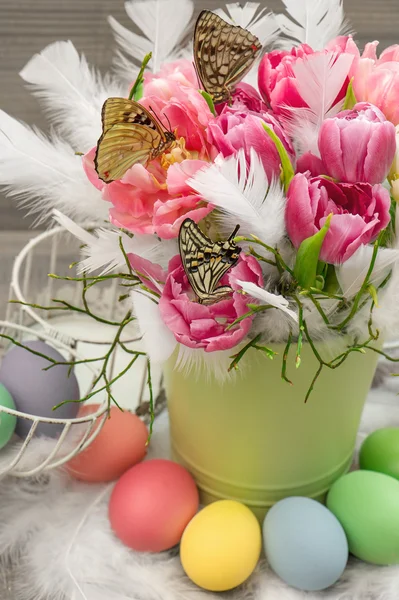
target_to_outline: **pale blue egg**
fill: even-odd
[[[342,574],[348,561],[348,544],[343,528],[335,516],[323,505],[311,499],[302,497],[290,497],[279,502],[272,507],[266,516],[263,526],[263,534],[266,556],[270,566],[277,575],[285,582],[291,586],[301,590],[310,591],[323,590],[334,584]]]

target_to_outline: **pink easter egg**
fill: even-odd
[[[160,552],[171,548],[179,543],[186,526],[198,511],[199,499],[198,491],[195,483],[188,471],[178,464],[168,460],[155,459],[138,464],[127,471],[116,484],[111,496],[109,506],[109,517],[112,529],[118,538],[127,546],[137,551]]]
[[[82,481],[94,483],[105,482],[116,480],[126,471],[145,457],[147,450],[148,429],[139,417],[127,411],[122,411],[117,407],[111,407],[109,415],[100,432],[90,445],[66,464],[67,471],[75,478]],[[81,407],[78,417],[83,417],[98,411],[99,405],[86,405]],[[98,427],[103,417],[99,417],[95,426]]]

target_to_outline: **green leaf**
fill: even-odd
[[[368,287],[368,290],[373,301],[376,307],[378,307],[378,296],[377,291],[374,285],[370,284]]]
[[[353,89],[353,78],[352,78],[349,83],[346,94],[343,107],[343,110],[352,109],[354,109],[353,108],[357,102]]]
[[[134,84],[131,89],[129,96],[129,100],[135,99],[133,100],[138,101],[143,97],[144,83],[144,72],[146,68],[148,63],[152,57],[152,53],[151,52],[145,56],[142,63],[141,67]]]
[[[301,287],[305,289],[309,289],[312,287],[316,287],[316,281],[318,266],[320,252],[325,237],[329,229],[332,216],[331,213],[327,218],[323,227],[315,234],[302,242],[298,250],[294,271],[294,276]]]
[[[335,267],[334,265],[328,265],[328,268],[325,280],[324,292],[328,294],[334,295],[338,293],[340,289],[339,283],[337,277]]]
[[[203,97],[206,101],[210,110],[214,116],[216,116],[216,112],[213,100],[211,95],[205,91],[203,90],[198,90],[199,92]]]
[[[263,127],[267,133],[274,143],[278,152],[281,161],[282,179],[284,187],[285,193],[288,189],[289,185],[295,174],[293,166],[286,150],[282,142],[278,136],[274,132],[266,123],[262,123]]]

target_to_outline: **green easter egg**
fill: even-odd
[[[0,449],[4,447],[8,443],[12,436],[14,432],[16,425],[17,419],[15,415],[12,415],[1,410],[0,415]],[[14,401],[12,397],[4,385],[0,383],[0,406],[12,409],[16,409]]]
[[[361,470],[349,473],[336,481],[330,489],[327,499],[327,506],[340,522],[343,527],[347,537],[350,552],[360,559],[374,564],[385,565],[399,564],[399,481],[391,477],[377,472]]]
[[[375,431],[366,438],[362,445],[359,456],[360,468],[383,473],[399,479],[399,428],[383,428]]]

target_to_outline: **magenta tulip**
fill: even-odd
[[[280,166],[281,162],[278,152],[274,143],[264,130],[262,123],[266,123],[282,141],[291,159],[294,160],[294,152],[290,141],[277,119],[269,112],[256,113],[238,105],[224,108],[221,114],[208,124],[207,132],[208,136],[208,142],[215,146],[220,153],[226,158],[237,153],[242,148],[248,160],[250,160],[250,153],[252,148],[259,156],[269,180],[280,175]]]
[[[309,178],[304,174],[298,172],[293,179],[287,192],[286,225],[288,234],[294,246],[299,249],[301,242],[318,232],[324,224],[328,215],[332,214],[331,224],[323,243],[320,255],[320,260],[332,264],[340,264],[348,260],[361,245],[372,242],[388,224],[390,220],[390,194],[381,184],[372,185],[365,183],[350,184],[346,183],[338,184],[321,177]]]
[[[389,122],[378,108],[368,103],[363,102],[355,105],[354,110],[346,110],[339,113],[333,118],[326,119],[321,126],[318,143],[321,158],[326,168],[326,174],[341,182],[351,183],[362,182],[373,184],[382,183],[388,174],[396,152],[395,129],[393,124]]]

